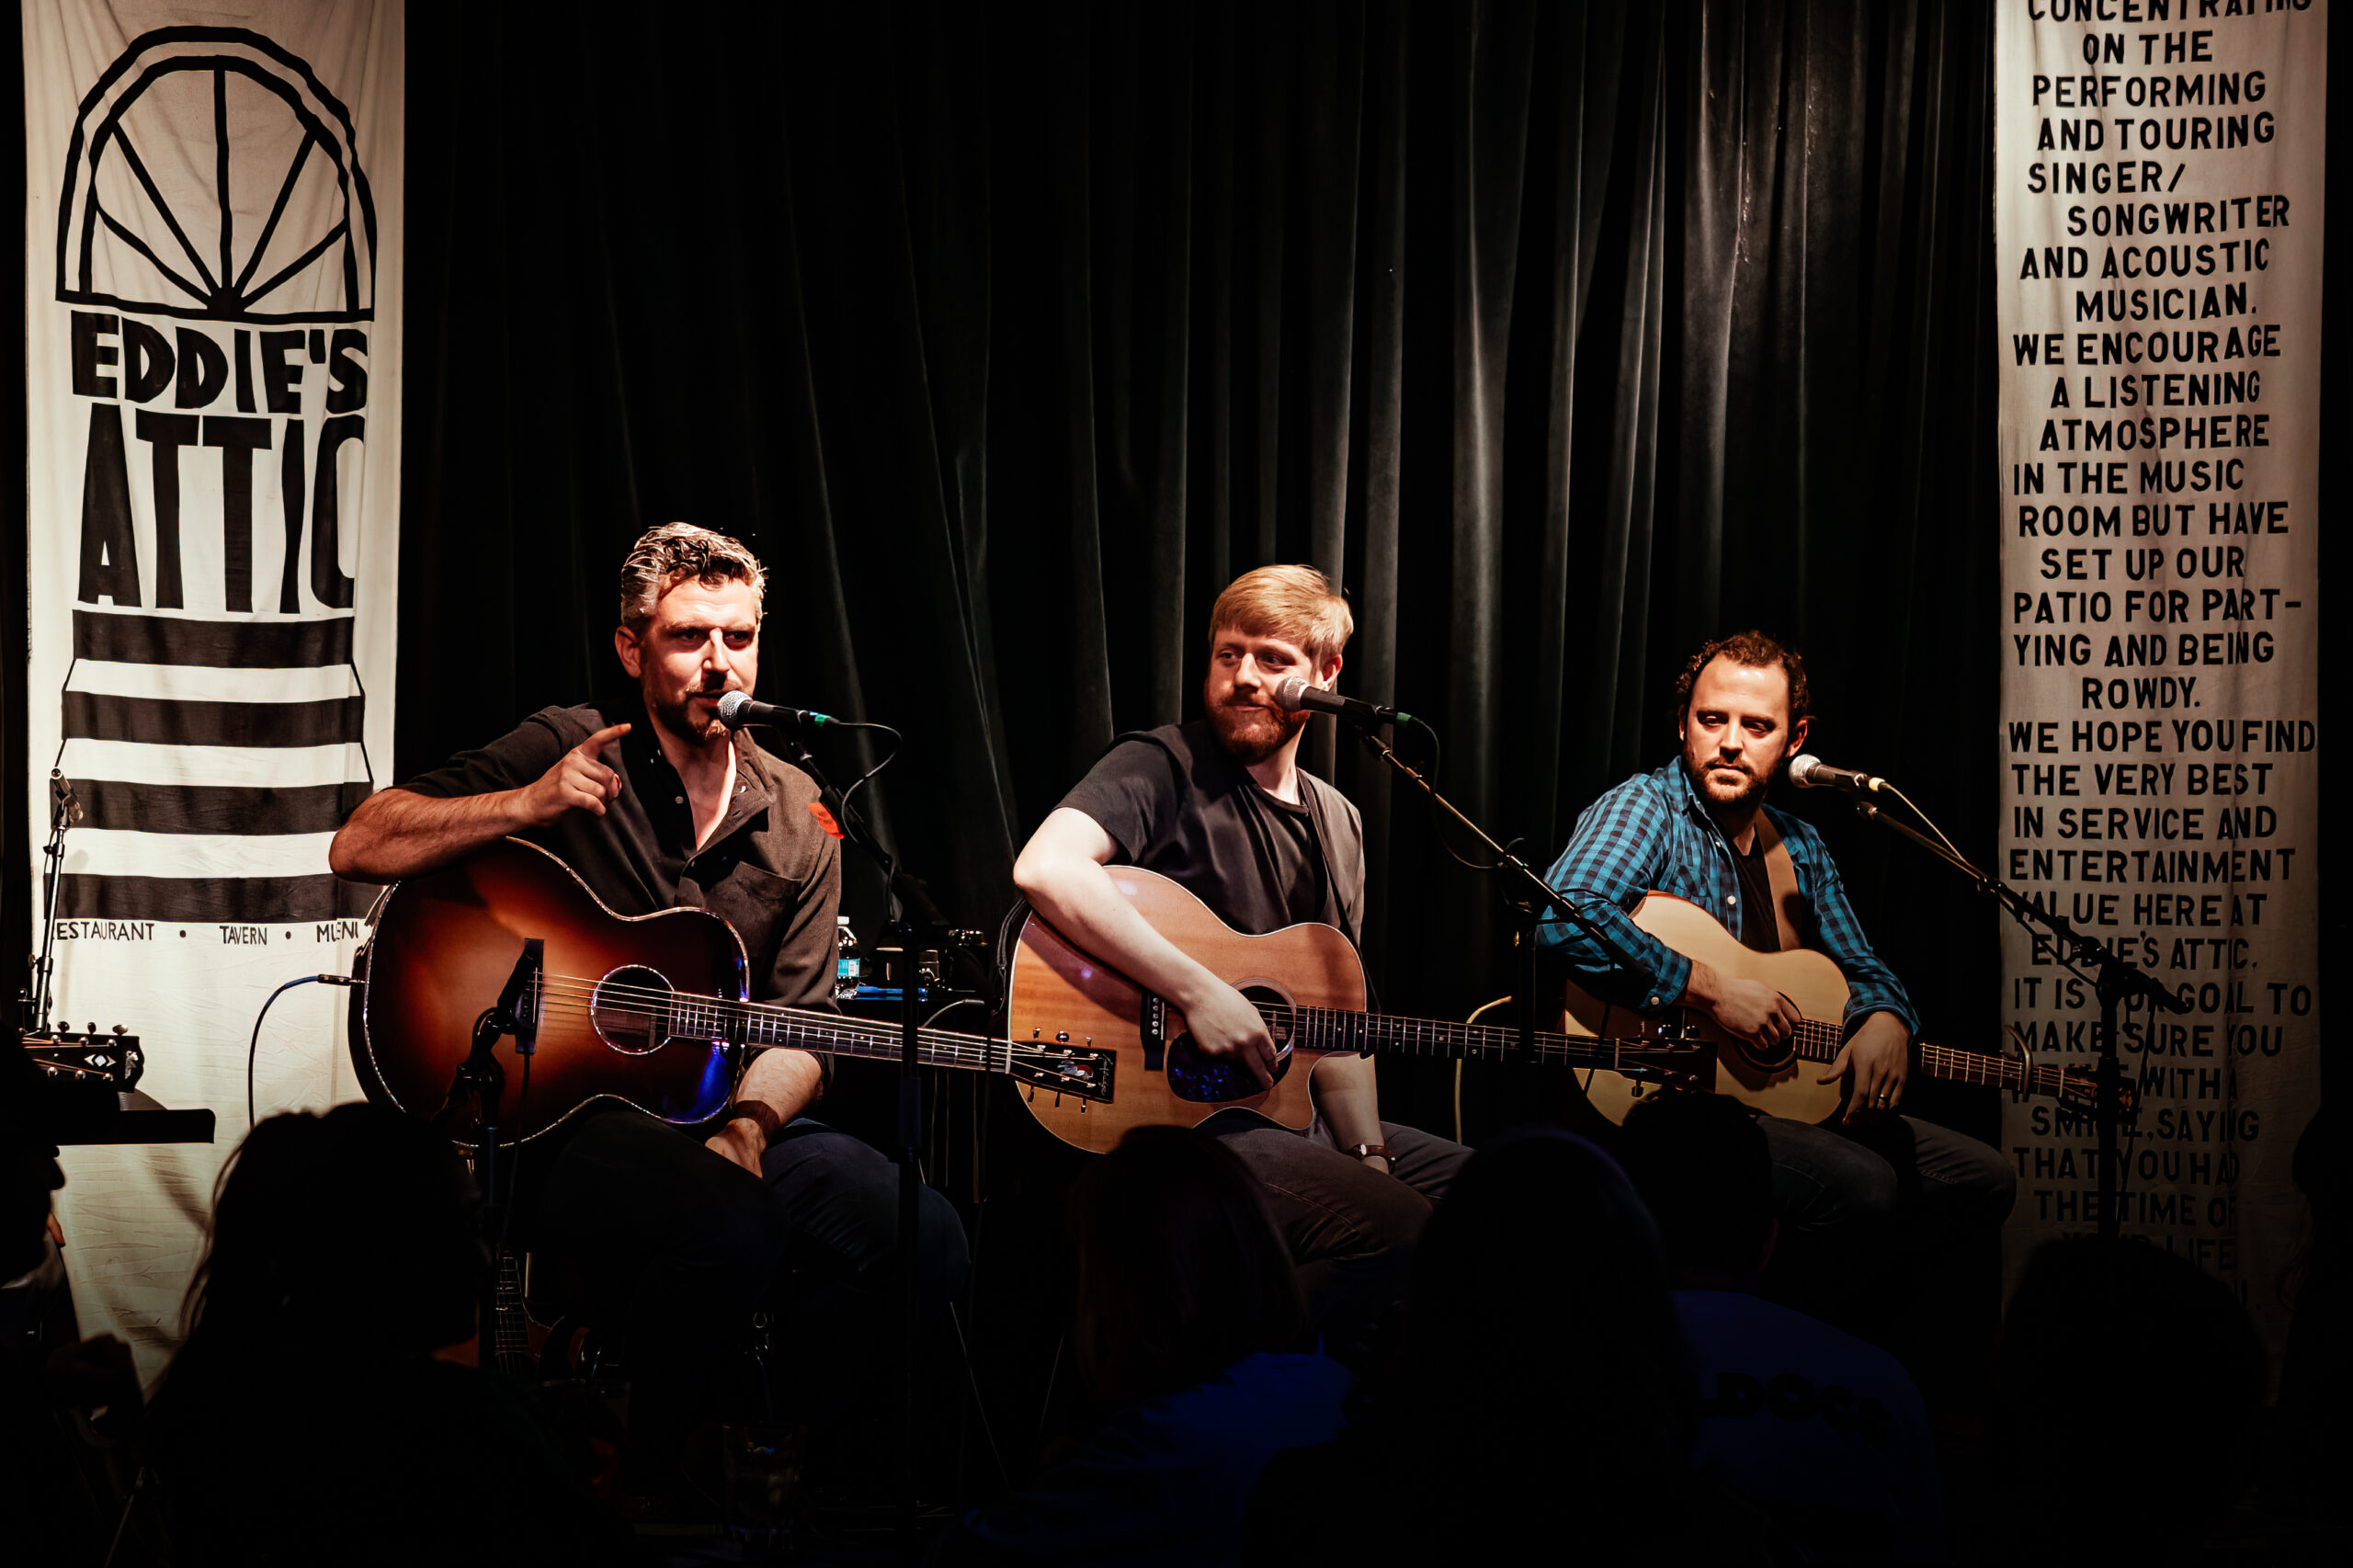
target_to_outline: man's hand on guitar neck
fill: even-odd
[[[1719,1028],[1754,1048],[1769,1052],[1784,1043],[1803,1017],[1794,1001],[1759,981],[1726,977],[1704,962],[1693,961],[1682,1001],[1706,1014]]]
[[[1851,1124],[1867,1124],[1898,1110],[1909,1074],[1909,1032],[1902,1019],[1893,1013],[1882,1011],[1870,1014],[1843,1045],[1837,1056],[1816,1081],[1828,1084],[1851,1070],[1853,1075],[1842,1120]]]

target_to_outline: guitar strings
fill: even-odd
[[[571,977],[551,976],[541,983],[542,1009],[585,1016],[593,1023],[598,1013],[654,1021],[677,1019],[681,1013],[737,1014],[746,1022],[764,1017],[778,1017],[853,1045],[884,1039],[879,1030],[859,1029],[857,1021],[809,1009],[773,1008],[719,998],[705,998],[654,987],[605,985]],[[983,1066],[1006,1051],[1008,1043],[940,1030],[918,1030],[918,1042],[946,1062]],[[1038,1052],[1016,1045],[1011,1048],[1027,1056]]]

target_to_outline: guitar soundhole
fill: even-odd
[[[1769,1075],[1790,1067],[1796,1061],[1794,1038],[1787,1039],[1778,1047],[1768,1051],[1761,1050],[1726,1034],[1718,1045],[1719,1056],[1730,1055],[1757,1073]]]
[[[662,974],[645,966],[629,965],[609,971],[598,984],[591,1002],[591,1019],[597,1033],[613,1050],[627,1054],[646,1054],[661,1047],[670,1037],[673,988]]]
[[[1247,1067],[1233,1059],[1210,1056],[1197,1048],[1188,1033],[1178,1037],[1170,1046],[1165,1074],[1169,1089],[1179,1099],[1192,1103],[1213,1104],[1246,1099],[1266,1092]],[[1292,1065],[1292,1018],[1290,1002],[1279,994],[1265,987],[1246,986],[1241,994],[1259,1006],[1279,1052],[1274,1076],[1279,1085]]]

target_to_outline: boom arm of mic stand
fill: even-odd
[[[1858,814],[1911,841],[1961,872],[2021,922],[2042,926],[2056,940],[2065,962],[2079,958],[2094,965],[2100,977],[2095,983],[2120,985],[2119,995],[2136,994],[2154,1006],[2177,1013],[2188,1010],[2179,998],[2098,938],[2078,931],[2070,920],[2029,901],[2001,880],[1979,869],[1949,847],[1887,814],[1880,805],[1859,799],[1855,803]]]
[[[1641,967],[1603,927],[1574,906],[1564,892],[1551,886],[1522,859],[1500,845],[1436,790],[1430,782],[1369,728],[1358,732],[1366,747],[1385,761],[1495,854],[1496,860],[1493,869],[1522,880],[1536,893],[1530,910],[1532,941],[1534,926],[1546,923],[1546,908],[1555,908],[1619,966],[1631,972],[1641,972]]]
[[[2088,962],[2100,1012],[2095,1033],[2097,1053],[2092,1111],[2097,1135],[2097,1227],[2099,1234],[2112,1240],[2120,1230],[2122,1165],[2117,1150],[2118,1130],[2127,1114],[2118,1038],[2118,1010],[2123,998],[2137,994],[2158,1009],[2188,1012],[2183,1002],[2100,939],[2078,932],[2068,919],[2029,901],[2002,881],[1981,871],[1947,846],[1891,818],[1873,802],[1858,800],[1858,813],[1906,837],[1962,871],[2022,924],[2039,925],[2052,935],[2059,961],[2080,975]]]

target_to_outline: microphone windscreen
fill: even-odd
[[[1280,683],[1275,691],[1275,699],[1278,706],[1285,711],[1297,711],[1302,707],[1308,684],[1303,677],[1293,676]]]
[[[1813,777],[1814,770],[1821,766],[1818,757],[1808,753],[1794,758],[1790,765],[1789,775],[1793,784],[1801,788],[1810,788],[1818,787],[1818,782]]]

